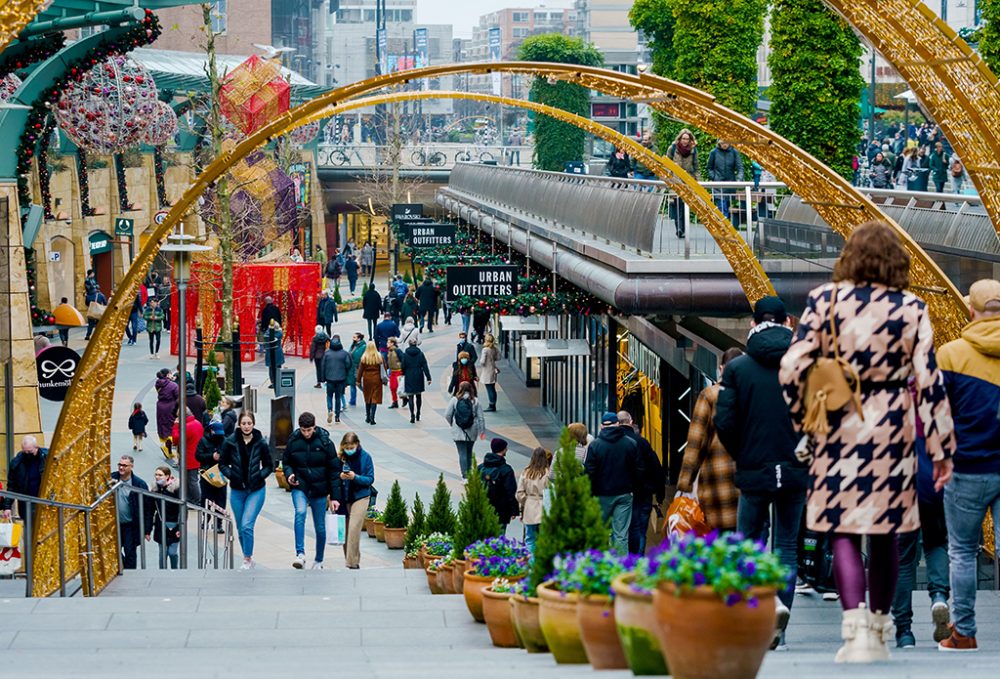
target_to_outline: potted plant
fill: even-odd
[[[502,577],[494,579],[490,586],[484,589],[482,602],[484,619],[493,645],[499,647],[518,647],[522,646],[517,636],[513,623],[509,599],[514,594],[518,581],[512,581],[507,578]]]
[[[423,504],[418,493],[415,493],[411,517],[404,541],[404,568],[421,568],[420,558],[420,551],[423,542],[426,525],[426,518]]]
[[[510,597],[511,611],[511,617],[517,636],[528,653],[544,653],[549,651],[545,638],[541,630],[539,618],[539,605],[538,598],[527,596],[527,585],[522,581]]]
[[[438,587],[443,594],[455,594],[452,577],[453,558],[451,554],[437,560],[435,566],[437,573],[437,581]]]
[[[732,533],[721,536],[714,532],[705,536],[685,535],[651,559],[648,580],[657,584],[653,594],[660,643],[672,674],[680,679],[707,679],[724,676],[734,679],[751,679],[756,676],[774,634],[776,616],[775,599],[777,591],[787,584],[787,571],[779,562],[778,555],[768,552],[763,542],[744,539],[741,534]]]
[[[453,577],[455,592],[464,592],[464,575],[467,567],[466,556],[467,547],[484,539],[501,535],[502,530],[497,513],[489,501],[481,476],[477,474],[469,474],[466,481],[464,497],[459,504],[453,536],[454,556]]]
[[[644,562],[637,565],[636,572],[621,574],[612,581],[612,588],[615,593],[614,604],[614,615],[619,639],[629,667],[634,675],[665,675],[669,673],[658,638],[658,628],[653,602],[652,590],[638,581],[645,576],[649,564]]]
[[[609,530],[602,518],[600,506],[591,493],[590,483],[575,455],[575,443],[567,428],[562,434],[550,484],[553,500],[543,512],[527,593],[537,592],[539,607],[539,623],[548,647],[558,663],[587,663],[587,658],[577,624],[576,610],[577,594],[570,592],[563,592],[547,581],[556,566],[556,555],[592,550],[605,550],[608,546]]]
[[[367,510],[364,525],[365,530],[370,538],[374,539],[376,537],[375,530],[375,520],[378,515],[378,511],[375,507],[371,507]]]
[[[493,537],[473,543],[467,550],[467,567],[463,581],[463,592],[468,610],[476,622],[484,622],[483,609],[483,590],[491,584],[495,578],[502,577],[512,580],[520,580],[527,576],[530,553],[521,541],[503,537]]]
[[[557,558],[552,584],[559,592],[575,594],[578,598],[576,609],[577,623],[587,658],[594,669],[624,669],[628,667],[617,633],[613,607],[613,591],[611,586],[613,579],[635,567],[639,557],[628,555],[620,555],[613,551],[590,550]]]
[[[384,512],[378,512],[374,519],[375,535],[378,542],[385,542],[385,535]]]
[[[426,533],[439,533],[450,536],[454,532],[456,517],[451,505],[451,495],[441,473],[438,480],[427,515]]]
[[[424,542],[424,547],[426,556],[425,558],[427,563],[443,558],[451,553],[452,547],[450,536],[439,533],[431,533]]]
[[[425,561],[426,564],[425,571],[429,588],[432,594],[441,594],[443,593],[438,584],[437,577],[437,558],[433,558]]]
[[[398,480],[393,482],[383,515],[385,543],[388,549],[402,549],[404,545],[408,522],[407,507],[402,495]]]

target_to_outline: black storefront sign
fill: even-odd
[[[518,292],[518,279],[521,270],[519,266],[503,265],[483,265],[479,266],[448,266],[446,270],[446,283],[447,299],[454,300],[463,296],[469,296],[479,299],[489,299],[512,296]]]
[[[433,223],[427,224],[419,224],[407,223],[406,228],[406,238],[410,246],[415,248],[445,246],[454,245],[456,240],[456,226],[452,224]]]
[[[60,402],[64,400],[77,370],[81,356],[71,348],[60,346],[50,346],[36,356],[36,364],[39,387],[39,395],[47,400]]]
[[[423,217],[423,204],[415,204],[409,203],[407,204],[393,204],[391,208],[391,218],[394,223],[404,223],[415,219],[419,219]]]

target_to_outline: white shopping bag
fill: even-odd
[[[0,547],[9,548],[18,548],[20,543],[23,530],[21,523],[9,522],[0,523]]]
[[[341,545],[346,543],[346,516],[329,512],[325,515],[326,543],[332,545]]]

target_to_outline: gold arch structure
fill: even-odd
[[[3,4],[0,4],[0,52],[16,39],[21,30],[26,27],[45,6],[49,0],[4,0]]]
[[[840,15],[893,65],[944,132],[963,161],[1000,238],[1000,131],[996,125],[1000,113],[1000,83],[983,59],[921,0],[823,0],[831,9]]]
[[[42,483],[40,496],[87,505],[106,490],[109,472],[110,424],[115,380],[123,330],[131,305],[146,273],[165,240],[201,196],[222,174],[258,147],[303,124],[320,111],[331,116],[341,104],[388,87],[419,79],[459,73],[511,72],[568,81],[623,98],[649,101],[655,108],[726,139],[773,172],[805,200],[809,201],[838,232],[847,237],[854,226],[869,219],[881,219],[894,226],[914,259],[910,277],[915,287],[925,292],[939,339],[954,339],[967,320],[965,306],[951,282],[908,235],[837,174],[783,138],[715,102],[710,95],[676,82],[650,76],[637,76],[576,65],[529,62],[500,62],[444,65],[379,76],[331,91],[283,114],[210,163],[174,205],[163,222],[155,227],[115,292],[78,367],[78,371],[59,418]],[[117,572],[118,548],[113,503],[105,502],[93,515],[94,589],[89,588],[84,577],[84,593],[92,595],[101,591]],[[33,538],[37,543],[34,595],[45,596],[57,590],[61,581],[55,510],[40,508]],[[68,560],[82,557],[80,533],[68,535],[65,550]],[[67,575],[80,571],[79,565],[66,564]],[[747,263],[740,266],[749,272],[755,266]]]

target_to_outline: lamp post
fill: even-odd
[[[174,252],[173,265],[174,282],[177,286],[179,307],[178,340],[179,368],[178,382],[179,390],[178,420],[179,426],[178,460],[181,508],[178,519],[178,527],[181,537],[179,545],[179,564],[182,569],[187,568],[187,542],[188,536],[186,531],[187,517],[187,452],[186,429],[187,408],[186,401],[187,375],[186,334],[186,294],[187,284],[190,277],[190,261],[191,253],[209,251],[211,247],[195,244],[193,236],[181,233],[175,233],[168,237],[168,243],[161,248],[161,252]]]

